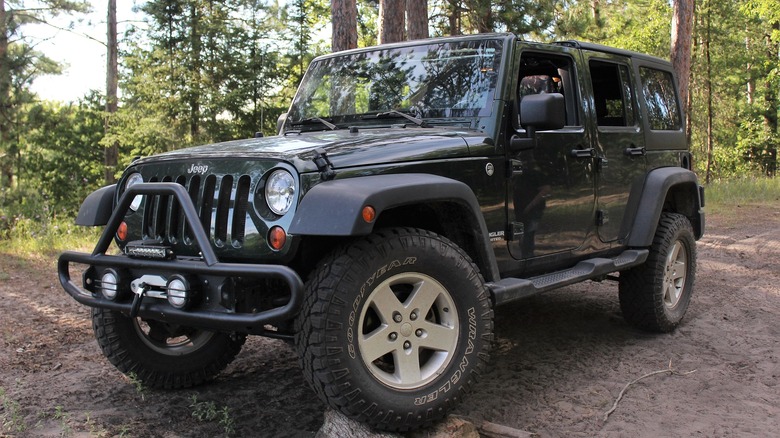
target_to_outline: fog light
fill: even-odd
[[[170,305],[176,308],[181,309],[186,307],[190,301],[191,290],[189,282],[181,276],[175,275],[168,282],[166,286],[167,292],[167,299]]]
[[[108,299],[113,301],[117,299],[118,294],[119,290],[119,277],[117,273],[112,269],[108,269],[102,274],[101,281],[100,290],[103,296]]]

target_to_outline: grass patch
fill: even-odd
[[[103,227],[85,227],[74,225],[72,219],[63,219],[47,220],[40,222],[27,219],[16,221],[13,228],[0,238],[0,253],[17,256],[21,258],[39,257],[48,259],[55,256],[64,250],[77,250],[91,252],[99,238]]]
[[[746,178],[742,179],[717,180],[706,186],[706,205],[705,210],[709,213],[731,217],[743,217],[745,213],[741,208],[753,206],[780,206],[780,178]]]

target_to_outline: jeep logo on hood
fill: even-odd
[[[186,171],[190,174],[204,174],[208,171],[209,167],[208,165],[198,164],[192,164],[188,170]]]

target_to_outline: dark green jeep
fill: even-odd
[[[644,329],[666,332],[678,326],[691,300],[696,258],[695,241],[704,233],[703,192],[691,167],[675,77],[668,62],[641,54],[574,41],[547,45],[525,42],[512,34],[490,34],[417,41],[332,54],[313,61],[290,108],[279,124],[279,135],[190,148],[137,160],[128,167],[118,184],[98,190],[85,200],[76,222],[106,228],[92,254],[65,252],[58,261],[61,285],[75,300],[92,308],[93,328],[105,356],[123,373],[133,372],[146,386],[168,388],[190,387],[215,377],[238,353],[247,334],[294,341],[304,373],[319,396],[335,409],[379,429],[403,431],[431,424],[457,405],[488,362],[495,306],[584,280],[616,280],[625,320]],[[86,265],[77,282],[72,281],[73,263]]]

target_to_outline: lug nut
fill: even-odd
[[[399,323],[402,321],[402,317],[400,313],[396,312],[393,316],[393,320],[398,323]]]
[[[415,333],[417,337],[422,337],[423,333],[423,330],[421,329],[417,329]]]
[[[405,350],[406,349],[410,349],[411,347],[411,343],[409,341],[405,341],[403,346]]]
[[[416,320],[417,318],[417,314],[416,312],[412,312],[410,316],[411,321],[412,320]]]
[[[389,338],[391,341],[395,341],[396,340],[398,336],[397,333],[393,332],[389,334]]]

